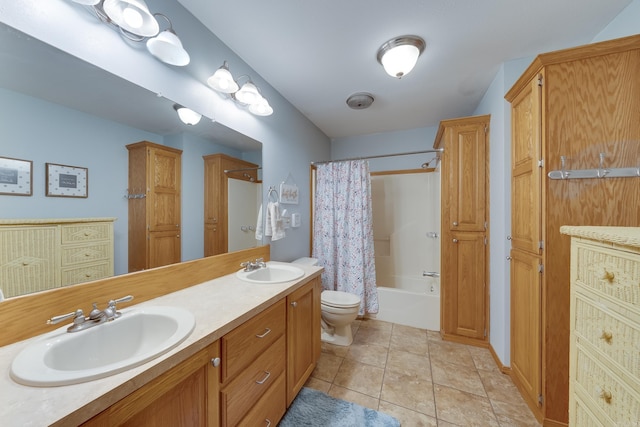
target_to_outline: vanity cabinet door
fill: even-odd
[[[218,396],[219,368],[213,366],[212,360],[219,357],[219,341],[211,345],[111,406],[82,425],[85,426],[170,426],[174,427],[189,426],[219,426],[219,401]]]

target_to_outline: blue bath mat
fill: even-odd
[[[314,389],[303,387],[280,422],[279,427],[298,427],[302,426],[325,427],[399,427],[400,423],[397,419],[389,415],[349,402],[335,398]]]

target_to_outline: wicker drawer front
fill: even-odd
[[[269,425],[275,427],[286,411],[286,391],[285,374],[281,374],[274,382],[270,389],[262,396],[258,402],[241,421],[238,425],[240,427],[266,426]]]
[[[640,326],[627,319],[596,305],[591,301],[579,294],[575,294],[575,332],[603,352],[624,369],[633,377],[640,378]]]
[[[62,266],[68,266],[103,260],[109,259],[112,248],[110,241],[88,245],[76,246],[62,246]]]
[[[263,352],[285,332],[286,324],[286,310],[285,301],[282,300],[225,335],[222,339],[222,383],[226,382],[248,365],[259,355]]]
[[[574,402],[573,411],[570,416],[571,416],[571,425],[583,427],[605,427],[592,412],[588,405],[585,404],[579,396],[576,396]]]
[[[62,276],[61,280],[63,286],[91,281],[113,276],[113,264],[108,260],[106,261],[89,265],[85,265],[75,268],[62,269]]]
[[[63,245],[64,244],[86,242],[106,240],[110,240],[112,233],[112,223],[101,223],[99,222],[95,223],[86,224],[82,223],[65,225],[61,225],[61,236]]]
[[[235,426],[270,388],[280,376],[284,376],[286,353],[285,336],[281,335],[279,339],[256,359],[252,364],[245,369],[221,391],[221,406],[223,426],[230,427]]]
[[[593,244],[586,244],[582,242],[574,242],[576,250],[576,261],[577,283],[604,294],[622,303],[640,306],[640,255]]]
[[[602,362],[596,360],[595,356],[588,354],[582,346],[576,344],[576,367],[572,370],[575,389],[589,397],[586,401],[587,407],[597,407],[613,421],[612,425],[634,425],[640,418],[640,395],[629,386],[613,375]]]

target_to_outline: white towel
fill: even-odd
[[[262,208],[262,203],[259,208],[258,215],[255,232],[255,239],[258,240],[262,240],[263,236],[263,222],[262,215],[263,217]]]
[[[269,202],[267,206],[267,216],[265,228],[265,235],[271,236],[271,241],[279,240],[285,237],[284,224],[280,211],[279,204],[278,202]]]

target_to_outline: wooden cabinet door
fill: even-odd
[[[212,360],[219,357],[219,343],[216,342],[137,390],[86,422],[83,426],[97,427],[124,426],[162,426],[181,427],[202,426],[219,427],[219,399],[218,392],[219,368],[213,366]]]
[[[486,295],[485,288],[485,250],[484,235],[477,233],[446,233],[443,238],[444,251],[442,256],[447,258],[447,270],[443,272],[442,293],[444,300],[442,329],[446,333],[476,339],[484,340],[485,336]]]
[[[176,152],[154,148],[148,148],[149,164],[147,180],[149,187],[148,198],[149,196],[148,225],[150,231],[180,231],[180,213],[181,163],[181,154]]]
[[[542,210],[541,188],[542,168],[540,163],[542,160],[541,135],[541,88],[536,77],[512,102],[512,175],[511,196],[512,209],[511,241],[513,248],[536,254],[541,252],[542,230],[541,222]]]
[[[148,233],[149,237],[148,242],[148,268],[152,268],[177,263],[181,261],[181,240],[179,231],[153,231]]]
[[[321,337],[315,331],[319,332],[320,318],[316,312],[317,308],[316,300],[320,300],[320,296],[317,292],[316,279],[290,294],[287,298],[287,398],[287,406],[289,406],[315,367],[317,343]]]
[[[540,271],[541,261],[540,257],[527,252],[514,249],[511,253],[511,280],[510,295],[511,317],[511,367],[517,383],[531,406],[540,406],[539,399],[541,395],[542,355],[541,330],[541,290],[542,276]]]
[[[449,201],[449,229],[453,231],[469,231],[484,232],[486,217],[485,213],[486,199],[485,182],[486,178],[486,163],[485,159],[487,123],[474,123],[472,124],[454,126],[448,129],[449,133],[445,150],[450,168],[448,197]]]

